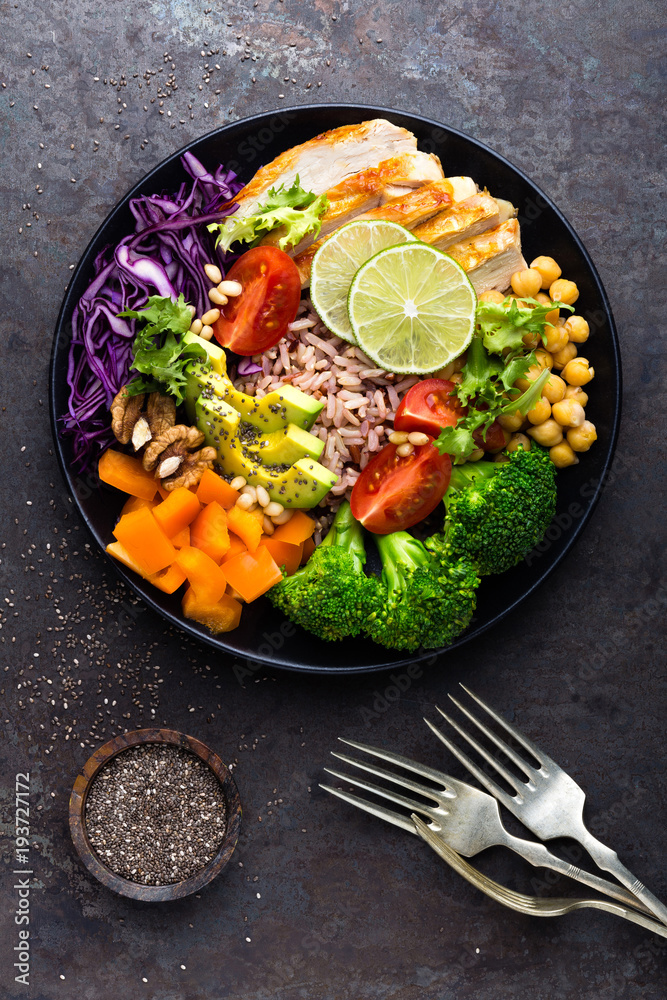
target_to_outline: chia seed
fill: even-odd
[[[85,817],[87,833],[92,847],[102,862],[116,874],[136,883],[148,885],[167,885],[190,878],[211,862],[218,851],[226,830],[226,805],[220,782],[205,762],[183,748],[162,744],[147,744],[124,750],[102,768],[92,783],[87,799]]]

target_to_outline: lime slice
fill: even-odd
[[[352,278],[363,263],[385,248],[416,240],[411,232],[397,223],[379,220],[352,221],[333,233],[322,245],[314,256],[311,269],[310,295],[313,306],[330,331],[352,344],[356,343],[348,317],[347,300]]]
[[[360,347],[380,367],[396,373],[426,374],[438,370],[459,356],[470,343],[474,332],[476,294],[464,270],[450,256],[420,241],[416,241],[382,250],[360,267],[353,279],[348,298],[348,310],[351,327]]]

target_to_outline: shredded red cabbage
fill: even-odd
[[[127,380],[132,359],[131,347],[135,336],[135,321],[118,318],[118,312],[141,309],[151,293],[176,299],[180,292],[201,316],[210,306],[207,293],[209,285],[203,270],[205,263],[217,262],[224,274],[225,257],[215,249],[215,238],[205,226],[233,212],[236,206],[227,204],[243,185],[236,178],[235,173],[220,166],[213,175],[188,151],[180,160],[191,181],[183,182],[176,194],[141,196],[130,201],[130,209],[136,220],[135,232],[121,240],[116,247],[106,247],[94,261],[95,277],[75,307],[72,318],[72,340],[69,348],[67,378],[69,389],[68,412],[62,419],[62,433],[73,437],[74,469],[86,471],[114,440],[110,426],[109,409],[112,399]]]

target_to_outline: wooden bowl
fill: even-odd
[[[106,887],[119,894],[135,899],[151,902],[158,902],[182,898],[200,889],[218,875],[230,859],[238,840],[242,816],[241,802],[236,784],[229,770],[219,757],[198,739],[173,730],[156,728],[132,731],[117,737],[103,745],[90,757],[74,784],[69,803],[69,819],[71,836],[80,858],[88,870]],[[227,806],[227,824],[224,838],[216,857],[196,874],[182,881],[162,886],[145,885],[133,882],[115,873],[104,864],[91,846],[86,830],[85,813],[87,795],[98,772],[114,757],[128,748],[153,743],[167,743],[191,752],[207,764],[219,780]]]

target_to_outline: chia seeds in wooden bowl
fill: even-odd
[[[86,867],[110,889],[134,898],[155,901],[179,898],[200,888],[218,874],[233,852],[240,828],[241,809],[236,786],[228,769],[211,750],[194,738],[169,730],[155,729],[130,732],[104,745],[90,758],[76,782],[70,799],[70,826],[74,843]]]

